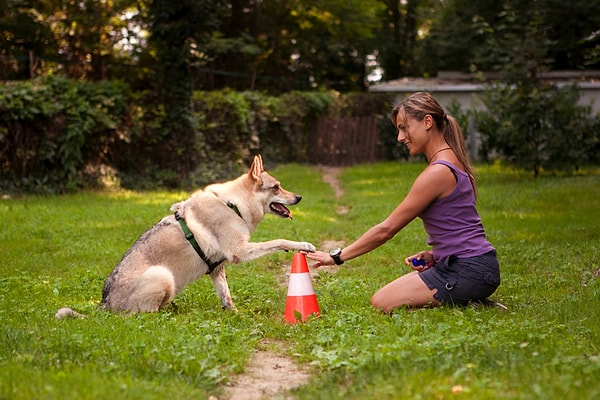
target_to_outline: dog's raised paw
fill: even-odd
[[[301,242],[301,247],[300,249],[301,251],[314,252],[316,251],[316,247],[312,244],[307,242],[303,242],[302,244]]]

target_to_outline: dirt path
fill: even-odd
[[[340,167],[321,167],[320,169],[323,175],[323,181],[331,185],[334,191],[336,198],[339,198],[343,196],[344,192],[340,182],[339,183],[338,177],[341,172],[344,169]]]
[[[333,188],[334,192],[336,198],[340,198],[344,195],[344,191],[338,178],[339,175],[344,168],[338,167],[320,167],[321,171],[323,175],[323,181],[329,184]],[[349,208],[345,206],[341,206],[336,209],[337,214],[341,215],[346,214],[349,210]]]
[[[244,374],[234,376],[231,380],[225,391],[225,396],[221,399],[234,400],[253,400],[268,399],[278,396],[278,398],[292,399],[291,396],[281,397],[282,392],[301,386],[307,383],[310,378],[310,374],[305,370],[301,368],[288,358],[271,351],[262,349],[255,352],[251,357],[247,366]]]
[[[311,375],[304,369],[300,367],[292,360],[268,349],[270,342],[265,340],[256,352],[251,356],[244,373],[231,378],[225,389],[225,394],[219,398],[211,396],[211,400],[258,400],[275,398],[292,399],[292,396],[281,397],[283,392],[299,387],[307,383]],[[336,198],[343,197],[344,191],[337,177],[343,168],[327,167],[322,167],[323,180],[333,187]],[[327,240],[320,245],[324,250],[344,245],[343,241]],[[290,266],[286,265],[282,273],[281,284],[288,286]],[[337,266],[331,267],[327,266],[318,269],[323,272],[334,272]],[[336,210],[338,214],[344,214],[349,211],[347,207],[340,207]],[[318,275],[319,271],[311,270],[311,276]]]

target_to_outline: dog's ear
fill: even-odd
[[[184,208],[183,206],[185,202],[186,201],[180,201],[182,202],[175,203],[171,205],[170,210],[170,211],[175,212],[176,210],[179,214],[179,215],[183,217],[183,212]]]
[[[249,175],[251,179],[259,181],[261,179],[261,175],[264,171],[264,169],[261,155],[260,154],[255,156],[252,165],[250,166]]]

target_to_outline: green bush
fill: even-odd
[[[489,89],[483,99],[488,111],[478,113],[478,125],[482,135],[484,155],[496,153],[518,166],[532,171],[536,177],[542,169],[571,171],[589,163],[597,164],[599,160],[598,154],[600,134],[597,128],[600,123],[598,118],[592,116],[590,107],[578,105],[579,93],[576,86],[561,88],[549,85],[540,85],[522,84],[515,86],[497,85]]]
[[[165,116],[164,108],[149,93],[139,97],[140,106],[136,115],[136,123],[127,143],[121,143],[115,154],[114,164],[119,173],[123,186],[135,188],[147,187],[197,187],[214,181],[231,178],[243,172],[255,153],[264,154],[266,163],[271,165],[282,162],[305,162],[308,136],[317,117],[326,113],[331,104],[336,101],[336,95],[331,92],[316,93],[306,92],[293,92],[276,97],[258,92],[239,92],[231,90],[207,92],[194,92],[192,109],[195,131],[188,134],[196,136],[197,151],[185,153],[193,159],[185,161],[195,166],[192,172],[188,177],[177,173],[181,158],[179,151],[168,145],[168,140],[163,133],[162,126]]]
[[[127,86],[118,82],[80,83],[50,76],[39,80],[4,84],[0,89],[0,171],[2,178],[0,184],[22,190],[42,190],[64,191],[86,185],[85,166],[99,166],[109,157],[112,143],[118,139],[128,118],[129,103]]]
[[[256,120],[256,130],[259,134],[260,141],[259,146],[260,151],[267,156],[268,160],[279,163],[292,161],[304,163],[308,161],[307,149],[311,132],[319,117],[326,115],[331,106],[337,102],[337,95],[333,92],[289,92],[277,98],[271,98],[263,103],[267,107],[257,109],[257,113],[261,118]]]
[[[279,163],[307,163],[313,129],[319,117],[356,117],[371,116],[379,119],[379,160],[408,159],[405,146],[397,146],[395,129],[388,118],[392,102],[390,94],[319,92],[291,92],[276,96],[254,91],[240,92],[229,90],[193,93],[189,128],[167,122],[172,119],[162,98],[155,91],[131,92],[128,86],[119,82],[82,83],[51,76],[39,80],[10,83],[0,87],[0,189],[5,191],[62,192],[97,185],[100,179],[113,178],[124,188],[186,188],[202,186],[213,181],[229,179],[243,172],[254,154],[262,153],[269,169]],[[543,169],[575,171],[582,165],[600,163],[600,119],[592,117],[590,108],[577,105],[578,93],[576,87],[561,89],[550,86],[494,86],[484,96],[485,112],[469,110],[463,114],[455,104],[449,108],[465,129],[470,118],[476,117],[482,137],[481,152],[484,158],[501,157],[538,174]]]
[[[230,178],[240,173],[256,153],[262,153],[268,163],[291,162],[305,162],[308,137],[317,118],[326,113],[340,98],[335,92],[293,92],[277,97],[257,92],[237,92],[230,90],[194,93],[191,132],[173,131],[173,124],[167,126],[170,118],[162,98],[152,91],[132,93],[126,85],[116,82],[82,83],[56,77],[47,77],[39,80],[10,83],[0,88],[0,188],[10,191],[43,192],[62,192],[95,185],[107,172],[125,188],[196,187],[217,180]]]

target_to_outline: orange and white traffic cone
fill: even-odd
[[[305,254],[300,253],[295,253],[293,257],[289,282],[288,289],[285,312],[285,321],[294,324],[300,320],[304,323],[308,316],[312,314],[320,315],[320,311],[308,267]]]

